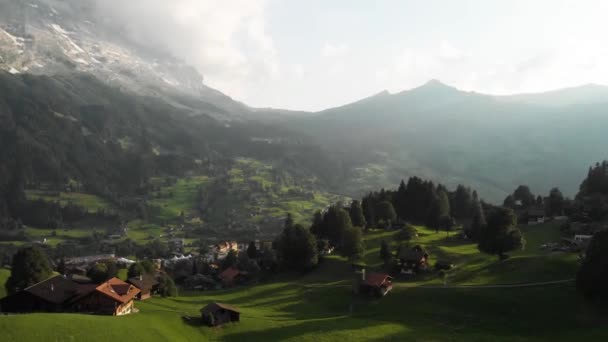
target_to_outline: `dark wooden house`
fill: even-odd
[[[400,250],[397,258],[400,266],[402,270],[408,270],[416,272],[423,271],[427,269],[428,265],[429,256],[421,247],[417,246],[415,248],[409,249],[404,248]]]
[[[366,276],[364,271],[362,274],[364,278],[359,284],[358,292],[361,294],[366,294],[379,297],[385,296],[389,292],[392,290],[392,277],[387,274],[383,273],[371,273]]]
[[[61,312],[66,310],[66,301],[74,296],[77,292],[76,284],[63,276],[57,275],[40,282],[14,294],[0,299],[0,311],[12,313],[41,312]]]
[[[134,298],[141,292],[138,288],[117,278],[113,278],[101,284],[86,288],[83,286],[80,294],[70,301],[71,307],[73,311],[110,315],[115,315],[115,316],[128,314],[134,311]]]
[[[201,313],[202,319],[205,324],[209,326],[217,326],[233,322],[240,322],[240,312],[235,308],[229,305],[215,302],[213,302],[201,309]]]
[[[241,271],[235,267],[230,267],[219,274],[218,276],[221,281],[223,286],[227,288],[246,282],[249,276],[248,272]]]
[[[146,274],[136,277],[128,278],[127,282],[133,285],[139,289],[140,293],[135,297],[139,300],[144,300],[149,298],[158,291],[159,283],[153,275]]]

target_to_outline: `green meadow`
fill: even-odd
[[[6,341],[114,341],[118,340],[141,341],[406,341],[569,341],[576,340],[603,341],[608,339],[608,317],[599,315],[578,296],[573,283],[509,288],[491,288],[484,285],[540,282],[574,278],[577,267],[576,257],[567,253],[557,253],[541,250],[540,244],[559,239],[558,225],[550,224],[523,228],[528,243],[526,249],[512,253],[510,258],[501,262],[496,257],[479,254],[473,244],[442,232],[438,233],[418,226],[419,238],[409,243],[423,245],[429,252],[432,264],[438,259],[453,261],[457,266],[447,274],[447,287],[436,274],[416,279],[396,279],[394,289],[385,298],[377,299],[354,296],[351,291],[353,270],[343,257],[333,255],[327,258],[313,271],[306,274],[280,274],[267,283],[228,290],[181,294],[173,298],[156,298],[135,304],[141,312],[123,317],[109,317],[67,314],[37,314],[0,316],[0,328]],[[241,322],[215,328],[202,327],[198,318],[200,308],[213,300],[237,306],[241,312]],[[394,232],[373,231],[366,234],[367,251],[364,260],[370,271],[381,266],[377,253],[380,241],[385,238],[393,247],[398,244],[393,239]],[[464,284],[474,285],[464,288],[450,287]],[[5,270],[0,275],[9,275]]]
[[[64,206],[70,203],[77,204],[86,208],[91,212],[95,212],[101,209],[109,209],[113,208],[112,204],[102,198],[91,194],[70,192],[54,192],[43,190],[26,190],[26,195],[28,200],[35,200],[40,199],[51,202],[57,202]]]

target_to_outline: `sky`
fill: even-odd
[[[460,89],[495,94],[537,92],[590,83],[608,84],[608,1],[599,0],[560,1],[556,0],[342,0],[131,0],[127,2],[116,0],[99,0],[118,9],[123,19],[133,22],[131,33],[147,44],[164,48],[195,67],[204,75],[205,83],[250,106],[306,110],[319,110],[349,103],[385,90],[396,92],[415,87],[435,78]]]

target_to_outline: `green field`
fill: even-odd
[[[314,271],[304,275],[282,274],[272,282],[256,286],[215,292],[183,293],[174,298],[155,298],[137,305],[139,313],[124,317],[107,317],[66,314],[33,314],[0,317],[0,328],[6,341],[106,341],[119,340],[142,341],[183,341],[206,340],[235,341],[458,341],[570,341],[576,339],[602,341],[608,339],[608,317],[599,316],[579,298],[572,283],[512,288],[487,288],[481,287],[453,288],[449,285],[462,284],[486,285],[568,279],[573,277],[576,269],[576,258],[566,253],[557,254],[540,250],[539,244],[559,238],[557,225],[547,224],[523,229],[528,242],[527,249],[513,253],[510,259],[500,263],[495,257],[479,254],[473,244],[419,227],[420,237],[416,242],[425,246],[434,261],[439,257],[453,259],[458,266],[449,275],[448,287],[441,284],[436,276],[406,281],[396,279],[394,290],[382,299],[361,298],[351,294],[352,269],[341,256],[330,256]],[[232,304],[241,310],[241,322],[214,329],[199,326],[198,310],[212,300]],[[366,235],[368,250],[365,260],[371,268],[378,262],[377,247],[382,239],[392,241],[393,232],[374,231]]]
[[[6,269],[0,268],[0,298],[6,296],[6,290],[4,285],[10,275],[10,271]]]
[[[100,209],[111,209],[113,206],[107,201],[97,196],[91,194],[67,192],[51,192],[43,190],[26,190],[26,195],[28,200],[33,200],[40,199],[51,202],[59,202],[62,207],[70,203],[76,204],[87,208],[90,212],[95,212]]]

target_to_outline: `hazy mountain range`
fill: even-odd
[[[244,144],[252,139],[275,145],[276,158],[284,160],[294,154],[301,156],[303,143],[317,154],[325,175],[333,173],[331,184],[341,191],[353,195],[383,186],[394,186],[401,178],[417,175],[446,182],[450,185],[461,183],[475,187],[485,199],[499,201],[519,184],[529,184],[533,191],[546,194],[552,186],[559,186],[568,196],[574,194],[589,165],[606,157],[608,117],[608,86],[589,85],[537,94],[498,96],[462,91],[434,80],[414,89],[393,94],[385,91],[353,103],[315,113],[251,108],[205,85],[204,78],[193,68],[165,52],[148,49],[121,35],[121,27],[95,16],[91,1],[32,0],[27,2],[8,0],[0,0],[0,69],[15,76],[4,75],[2,81],[25,87],[29,80],[22,75],[62,76],[57,82],[42,82],[44,87],[63,86],[59,92],[68,103],[36,113],[40,115],[68,116],[77,120],[88,120],[77,112],[88,105],[100,105],[86,101],[108,102],[117,96],[95,82],[75,76],[82,73],[93,75],[108,86],[120,89],[124,96],[138,97],[128,105],[137,107],[144,97],[152,97],[175,111],[168,114],[155,114],[155,120],[175,120],[175,114],[187,117],[205,116],[193,126],[188,120],[172,126],[171,139],[177,139],[180,134],[175,129],[189,129],[185,137],[196,136],[192,128],[207,124],[225,131],[230,127],[218,122],[255,122],[258,128],[252,131],[244,124],[228,139],[212,138],[215,145]],[[111,104],[122,115],[102,131],[103,139],[122,139],[136,131],[117,131],[128,110]],[[201,158],[207,149],[191,149],[182,141],[178,150],[173,142],[166,143],[161,150],[177,153],[187,150]],[[100,89],[110,95],[83,97],[82,103],[76,103],[85,89],[69,92],[75,85]],[[163,125],[162,121],[150,126],[144,125],[146,115],[139,115],[133,129],[144,126],[158,134]],[[158,150],[161,139],[151,141],[145,135],[142,145]],[[41,108],[58,102],[50,99],[33,100]],[[22,92],[18,96],[44,96],[39,92]],[[242,147],[229,149],[232,154],[246,153]],[[16,117],[19,106],[0,106],[10,109]],[[206,141],[197,136],[196,142],[202,145]],[[212,153],[219,153],[222,148],[214,148]],[[30,137],[36,139],[35,130]]]

